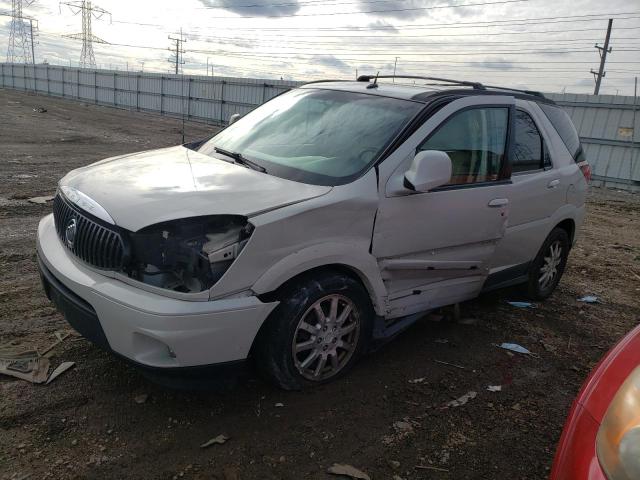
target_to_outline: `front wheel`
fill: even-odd
[[[349,276],[336,273],[320,273],[308,277],[285,289],[279,295],[281,302],[271,315],[260,334],[256,348],[257,367],[271,380],[282,388],[292,390],[327,382],[336,378],[348,371],[362,353],[366,350],[371,334],[374,314],[368,294],[361,284]]]
[[[566,265],[570,248],[570,240],[566,230],[559,228],[555,228],[551,232],[531,265],[527,287],[528,296],[532,299],[537,300],[542,300],[547,298],[552,294],[559,282],[564,272]]]

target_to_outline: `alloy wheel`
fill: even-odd
[[[337,374],[346,366],[356,350],[360,332],[360,319],[354,303],[347,297],[337,294],[331,294],[317,300],[302,316],[297,326],[293,337],[292,350],[294,364],[299,373],[308,380],[317,381],[325,380]]]
[[[546,290],[549,286],[553,285],[553,283],[558,276],[558,268],[562,261],[562,246],[560,241],[557,240],[549,245],[544,257],[544,262],[539,271],[538,283],[541,290]]]

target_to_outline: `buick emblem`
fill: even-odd
[[[77,227],[77,223],[75,218],[71,218],[67,224],[65,231],[65,239],[67,246],[71,249],[73,249],[74,243]]]

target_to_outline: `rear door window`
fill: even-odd
[[[513,173],[523,172],[541,169],[544,167],[544,146],[542,137],[532,117],[527,113],[521,110],[517,110],[515,122],[515,145],[513,157],[511,158],[512,170]]]
[[[580,162],[585,160],[584,154],[579,137],[575,127],[568,114],[559,107],[552,105],[540,103],[539,105],[556,130],[567,148],[576,162]]]

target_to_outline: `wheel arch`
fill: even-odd
[[[308,247],[280,260],[270,268],[254,283],[252,290],[261,298],[276,298],[282,289],[299,280],[303,276],[308,276],[321,271],[333,271],[347,275],[353,278],[361,284],[369,294],[373,308],[378,315],[384,315],[386,302],[386,291],[376,259],[368,253],[365,245],[356,246],[342,243],[325,243],[325,244]]]
[[[568,236],[569,236],[570,246],[572,246],[574,242],[575,236],[576,226],[575,221],[571,218],[567,218],[556,224],[554,228],[558,228],[562,229],[566,231]]]

